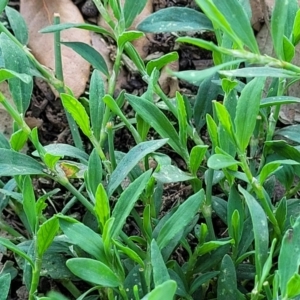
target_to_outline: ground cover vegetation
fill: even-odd
[[[86,24],[60,23],[58,15],[54,16],[54,24],[41,30],[45,34],[54,33],[55,57],[55,75],[37,61],[27,48],[26,26],[20,14],[1,0],[0,11],[5,10],[10,26],[0,23],[1,81],[8,81],[13,104],[0,92],[0,101],[14,121],[14,131],[8,140],[0,134],[0,189],[1,231],[8,234],[0,237],[1,253],[14,253],[14,261],[8,259],[0,271],[0,299],[7,299],[14,277],[21,276],[30,299],[225,299],[296,299],[300,294],[300,254],[299,181],[300,171],[299,124],[277,129],[280,105],[300,102],[300,98],[288,96],[287,89],[300,79],[300,67],[292,63],[300,36],[300,12],[297,0],[275,1],[270,27],[275,56],[268,56],[260,52],[250,23],[251,11],[248,0],[217,1],[195,0],[200,9],[170,7],[151,14],[134,29],[128,29],[147,3],[147,0],[126,0],[125,4],[115,0],[93,0],[109,28]],[[163,67],[179,58],[176,52],[168,53],[145,63],[131,43],[149,32],[177,32],[177,43],[186,43],[212,52],[214,66],[201,71],[169,71],[172,76],[191,83],[199,89],[196,100],[178,91],[174,98],[166,95],[158,82]],[[102,56],[85,43],[75,42],[62,43],[83,56],[93,67],[89,88],[89,97],[82,102],[75,97],[71,89],[64,85],[61,57],[61,32],[74,27],[99,33],[115,41],[116,51],[113,68],[109,70]],[[74,145],[59,143],[43,146],[39,139],[38,128],[29,128],[24,118],[32,95],[33,76],[41,77],[57,91],[64,107],[72,134]],[[116,80],[124,53],[130,59],[147,85],[146,93],[139,96],[123,92],[115,95]],[[47,209],[58,188],[40,195],[35,191],[33,181],[37,178],[50,178],[71,195],[62,210],[51,214]],[[181,181],[192,188],[190,194],[167,211],[162,211],[164,186]],[[115,151],[114,136],[121,127],[126,127],[134,143],[127,153]],[[43,277],[53,278],[64,286],[64,292],[50,291],[43,295],[39,289]],[[17,216],[26,230],[25,235],[4,219],[7,208]],[[274,188],[278,180],[284,186],[284,195],[276,201],[272,200]],[[212,32],[213,41],[189,36],[190,32]],[[183,167],[176,166],[167,153],[171,152],[180,157],[184,163]],[[69,213],[73,205],[81,206],[86,218]],[[34,151],[28,155],[21,152],[27,140],[33,145]],[[123,110],[128,103],[135,115],[130,119]],[[136,234],[128,234],[126,227],[130,223],[137,227]],[[221,232],[215,225],[216,219],[223,224]],[[92,147],[87,152],[83,145],[88,141]],[[205,142],[201,133],[207,132]]]

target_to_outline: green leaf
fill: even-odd
[[[158,172],[153,173],[153,177],[158,181],[164,183],[172,183],[185,181],[194,179],[196,177],[184,172],[177,167],[172,165],[165,165],[161,166]]]
[[[90,156],[88,164],[87,177],[87,184],[88,188],[95,197],[96,197],[96,191],[98,187],[98,186],[102,181],[102,165],[101,160],[95,148],[93,150]]]
[[[294,103],[298,103],[300,102],[300,98],[295,97],[291,96],[276,96],[274,97],[270,97],[262,99],[261,102],[260,107],[262,108],[271,106],[275,105],[288,104]],[[284,130],[290,127],[290,126],[289,127],[285,127],[281,130]]]
[[[45,252],[49,247],[53,241],[58,231],[59,227],[59,222],[56,216],[53,216],[42,224],[39,229],[37,233],[37,249],[38,257],[42,257]]]
[[[299,77],[299,73],[283,69],[276,68],[270,67],[247,67],[241,69],[229,70],[219,71],[220,74],[230,77],[232,76],[239,77],[263,77],[282,78],[292,78]]]
[[[86,23],[60,23],[62,24],[52,25],[48,26],[40,30],[39,33],[50,33],[64,30],[72,28],[77,28],[86,30],[91,31],[102,34],[106,36],[111,36],[111,33],[105,29],[99,26]]]
[[[2,132],[0,132],[0,148],[9,149],[10,149],[10,145],[8,141]]]
[[[85,251],[90,254],[103,263],[107,264],[102,238],[96,233],[88,227],[72,218],[61,216],[63,215],[58,215],[59,219],[59,223],[61,228],[65,235],[69,238],[71,242],[77,245]]]
[[[160,299],[169,300],[173,300],[177,287],[177,286],[176,282],[172,280],[169,280],[165,282],[158,286],[153,290],[141,299],[144,300],[156,300]]]
[[[243,43],[241,39],[237,35],[234,30],[235,29],[231,26],[236,26],[228,22],[231,21],[238,16],[230,16],[228,20],[227,19],[228,15],[224,16],[213,2],[212,0],[196,0],[196,2],[200,7],[207,17],[208,15],[214,26],[220,28],[230,36],[233,42],[235,42],[239,49],[243,49]],[[242,25],[237,25],[240,26],[244,26],[244,24],[240,24]]]
[[[217,293],[217,298],[227,300],[238,299],[237,292],[238,294],[237,287],[237,279],[236,275],[235,266],[230,256],[226,254],[222,260],[219,277],[218,276]]]
[[[124,5],[123,12],[124,10],[125,27],[127,28],[131,26],[135,18],[141,13],[145,6],[147,2],[147,0],[138,0],[140,1],[132,0],[126,0]]]
[[[220,122],[224,129],[228,134],[228,135],[232,142],[235,142],[235,137],[234,137],[232,120],[230,115],[228,111],[225,106],[218,102],[214,101],[214,105],[217,116]]]
[[[126,98],[135,111],[150,125],[158,132],[162,138],[169,138],[168,144],[180,155],[186,160],[188,160],[188,154],[186,149],[186,145],[181,145],[179,140],[179,136],[176,131],[174,127],[169,120],[161,111],[158,107],[149,101],[141,97],[133,96],[135,95],[125,94]]]
[[[162,249],[167,246],[170,241],[182,230],[184,230],[186,226],[190,223],[196,214],[199,210],[201,205],[204,201],[205,197],[203,189],[202,189],[190,197],[183,203],[179,206],[175,213],[166,221],[162,227],[158,235],[157,239],[157,243],[160,249]]]
[[[21,44],[26,45],[27,45],[28,41],[28,31],[27,26],[23,18],[20,13],[16,10],[8,6],[5,9],[5,13],[7,17],[10,24],[10,26],[14,33],[14,35]]]
[[[20,151],[24,146],[26,143],[28,139],[29,134],[21,129],[12,134],[10,138],[10,144],[12,149],[16,151]]]
[[[294,274],[288,282],[287,287],[287,295],[288,299],[293,299],[300,294],[300,275],[298,274]]]
[[[46,152],[54,156],[58,156],[62,157],[67,156],[69,157],[76,158],[85,162],[87,162],[89,158],[88,154],[81,150],[71,145],[58,143],[53,143],[55,144],[50,144],[43,147]],[[31,154],[34,156],[39,156],[38,152],[36,151],[35,151]]]
[[[2,13],[7,5],[8,4],[8,0],[0,0],[0,13]]]
[[[153,279],[155,287],[160,286],[158,285],[162,284],[170,279],[167,268],[164,261],[159,248],[155,240],[153,239],[151,243],[151,263],[153,270]]]
[[[144,173],[128,186],[123,192],[119,198],[116,204],[112,213],[112,217],[116,219],[114,223],[111,232],[111,238],[117,238],[121,230],[125,223],[126,219],[129,215],[140,195],[144,189],[150,177],[152,170],[148,170],[148,171]]]
[[[19,79],[25,83],[30,83],[31,81],[31,76],[28,75],[23,73],[23,74],[18,73],[11,70],[5,69],[0,69],[0,82],[13,78],[17,78]]]
[[[244,151],[247,147],[256,125],[257,117],[259,113],[260,106],[261,96],[265,81],[260,78],[255,78],[246,85],[241,94],[237,102],[236,115],[234,122],[235,124],[235,134],[237,142],[241,151]]]
[[[220,154],[212,154],[214,155],[210,156],[207,163],[208,167],[216,170],[226,168],[233,166],[239,165],[239,162],[235,160],[232,156],[228,155]]]
[[[106,193],[104,188],[102,184],[100,183],[95,193],[95,207],[94,209],[99,222],[102,226],[103,229],[105,225],[105,224],[108,220],[110,217],[110,205],[109,200]]]
[[[219,78],[218,74],[214,74],[216,75],[209,77],[202,81],[199,87],[194,105],[193,110],[194,123],[196,127],[197,130],[200,131],[206,123],[206,115],[208,114],[212,114],[212,100],[215,100],[220,93],[220,87],[216,84],[214,84],[213,80],[217,80]]]
[[[8,299],[8,295],[10,288],[11,281],[12,279],[10,273],[5,273],[7,274],[0,274],[0,292],[1,290],[0,300],[6,300]]]
[[[299,43],[300,39],[300,9],[299,9],[296,14],[294,21],[292,36],[292,40],[294,45],[296,46]]]
[[[100,285],[106,287],[117,287],[122,284],[119,279],[115,274],[116,273],[106,265],[101,262],[92,259],[86,258],[73,258],[66,262],[67,266],[71,271],[73,273],[80,278],[86,281],[88,281],[94,284]]]
[[[89,103],[91,123],[92,127],[93,133],[97,140],[101,139],[100,138],[101,131],[102,127],[102,122],[104,114],[105,106],[103,100],[102,100],[105,94],[105,89],[104,82],[99,72],[100,71],[94,70],[92,74],[90,82],[89,95]]]
[[[90,122],[89,117],[85,109],[81,103],[75,98],[71,95],[62,93],[63,94],[60,94],[63,105],[66,109],[72,116],[84,134],[88,137],[92,136],[92,132],[90,126]]]
[[[297,161],[298,162],[300,162],[300,151],[294,147],[290,145],[285,141],[281,140],[275,140],[273,141],[267,141],[265,144],[264,151],[264,155],[267,155],[274,152],[284,157],[285,158]]]
[[[262,275],[263,267],[267,259],[268,254],[269,232],[268,227],[268,223],[265,212],[255,198],[248,192],[239,185],[239,190],[243,195],[249,209],[252,221],[254,234],[255,244],[255,260],[256,272],[259,282]]]
[[[21,74],[31,74],[29,62],[26,55],[23,50],[18,47],[8,36],[1,32],[0,39],[0,45],[5,64],[5,68]],[[28,84],[18,78],[12,78],[8,80],[11,93],[18,112],[24,115],[29,106],[33,87],[33,83],[32,78]]]
[[[285,60],[285,56],[283,46],[284,33],[285,29],[285,25],[287,18],[287,16],[289,1],[276,0],[272,15],[271,22],[271,34],[273,42],[275,52],[278,58],[282,60]]]
[[[211,141],[212,141],[213,148],[215,148],[217,147],[219,143],[218,142],[218,130],[217,125],[211,115],[207,114],[206,117],[207,127]]]
[[[289,39],[285,36],[284,35],[283,42],[283,49],[285,57],[285,61],[290,62],[291,62],[295,55],[295,47]]]
[[[298,274],[298,271],[300,263],[299,245],[300,243],[300,218],[298,217],[295,223],[291,228],[286,231],[283,238],[278,261],[278,272],[280,280],[279,283],[282,297],[290,298],[287,293],[288,284],[294,275],[294,274]],[[291,289],[291,286],[288,287]]]
[[[205,243],[197,248],[197,255],[200,256],[204,255],[211,252],[212,251],[222,246],[233,242],[233,240],[228,240],[224,241],[210,241]]]
[[[183,97],[179,92],[176,92],[176,99],[178,115],[179,131],[179,139],[182,146],[187,144],[187,126],[188,124],[187,119],[187,115],[186,111],[185,104]]]
[[[190,164],[189,168],[191,173],[195,176],[197,172],[203,159],[208,148],[208,146],[206,145],[197,145],[193,147],[190,154]]]
[[[23,258],[27,261],[28,261],[30,265],[34,268],[34,264],[32,260],[26,253],[21,250],[14,244],[7,239],[0,237],[0,244],[4,246],[5,247],[18,255]]]
[[[168,64],[177,60],[178,60],[179,57],[177,52],[172,52],[165,54],[160,57],[156,59],[153,59],[148,62],[146,66],[146,70],[148,75],[151,75],[154,69],[160,70],[161,69]]]
[[[162,9],[152,14],[143,20],[137,27],[137,29],[146,32],[160,33],[163,32],[201,31],[207,30],[212,32],[213,28],[210,20],[202,13],[198,12],[193,9],[181,7],[171,7]]]
[[[101,54],[92,47],[90,45],[80,42],[62,42],[60,43],[68,47],[69,47],[76,52],[92,65],[95,69],[97,69],[103,73],[104,75],[109,76],[109,72],[105,61]]]
[[[238,64],[244,60],[233,60],[207,69],[198,71],[196,70],[188,71],[172,72],[172,76],[173,75],[179,78],[195,85],[198,85],[205,79],[212,76],[221,70],[229,66],[235,65]],[[187,42],[192,38],[184,38],[186,39],[181,38],[176,40],[183,42]]]
[[[225,1],[218,1],[214,0],[213,2],[221,13],[222,13],[226,20],[230,25],[235,34],[245,45],[247,47],[254,53],[258,54],[259,50],[250,21],[250,18],[248,17],[246,12],[239,0]],[[220,24],[222,22],[219,22],[220,28],[223,30],[223,24]]]
[[[28,175],[24,177],[22,192],[23,194],[23,208],[26,215],[26,217],[30,227],[31,234],[35,234],[36,230],[37,220],[36,211],[35,196],[33,188],[32,182],[29,176]]]
[[[190,294],[194,294],[199,288],[200,287],[204,284],[207,285],[210,280],[211,279],[217,276],[220,272],[218,271],[211,271],[213,272],[209,272],[202,274],[198,275],[195,279],[191,284],[191,286],[189,292]]]
[[[139,31],[127,31],[125,32],[124,32],[119,36],[117,41],[118,47],[123,48],[126,42],[131,42],[138,39],[143,36],[145,34]]]
[[[137,165],[139,161],[145,157],[148,154],[155,151],[164,145],[168,141],[165,139],[160,140],[156,140],[144,142],[141,143],[132,148],[121,160],[118,164],[116,168],[113,172],[108,183],[107,188],[107,194],[109,198],[115,190],[121,183],[125,178],[130,171]]]
[[[286,165],[297,165],[300,163],[293,160],[285,159],[287,160],[277,160],[267,163],[262,169],[259,175],[259,181],[262,185],[264,183],[267,178],[268,177],[274,173],[279,169],[281,165],[285,164]]]
[[[131,249],[130,248],[123,245],[119,242],[117,240],[113,240],[113,242],[117,247],[119,251],[123,253],[127,256],[132,260],[137,263],[142,267],[140,268],[145,268],[145,266],[144,262],[140,256],[135,252]]]

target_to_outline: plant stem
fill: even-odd
[[[276,234],[279,238],[280,240],[281,235],[281,231],[279,227],[278,223],[268,202],[263,192],[263,188],[261,184],[253,177],[249,167],[247,161],[245,154],[243,154],[239,153],[238,155],[239,159],[242,164],[242,168],[247,177],[248,181],[249,181],[261,204],[263,208],[271,223],[273,224]]]
[[[39,282],[41,268],[42,266],[42,257],[37,256],[35,260],[34,269],[33,267],[32,274],[32,279],[29,294],[29,300],[34,300],[35,298],[35,294],[36,294]],[[37,254],[38,252],[36,248],[35,254],[36,253]],[[35,247],[37,248],[37,245]]]
[[[75,188],[69,181],[66,177],[62,177],[62,176],[60,177],[55,177],[54,179],[66,188],[81,202],[84,207],[90,211],[93,215],[95,214],[94,210],[94,206]]]
[[[62,214],[66,214],[72,207],[77,201],[78,200],[76,196],[75,196],[69,201],[68,202],[64,207],[61,212]],[[85,184],[84,181],[78,190],[78,192],[82,193],[80,192],[85,188]]]
[[[73,297],[77,298],[81,296],[81,293],[77,288],[72,282],[71,280],[65,279],[60,281],[63,286],[71,293]]]

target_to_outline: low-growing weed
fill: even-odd
[[[0,272],[0,299],[7,299],[11,282],[19,271],[31,299],[66,299],[62,295],[50,290],[48,295],[39,295],[39,280],[42,275],[60,281],[75,299],[295,299],[300,295],[299,252],[300,233],[299,200],[296,196],[299,189],[300,161],[298,125],[276,129],[281,105],[300,102],[300,98],[287,96],[287,89],[300,79],[300,68],[292,63],[296,46],[300,40],[300,12],[297,1],[276,1],[270,25],[276,57],[265,56],[260,51],[250,24],[251,11],[248,1],[229,1],[195,0],[203,12],[188,8],[170,7],[152,14],[139,24],[136,31],[128,29],[148,0],[126,0],[124,6],[116,0],[93,0],[111,30],[88,24],[60,24],[57,15],[53,25],[41,30],[45,34],[54,32],[57,52],[55,76],[39,63],[26,47],[26,25],[21,33],[12,25],[13,35],[1,22],[0,27],[1,68],[0,79],[8,81],[14,106],[0,92],[0,102],[14,119],[14,131],[9,140],[0,134],[1,212],[9,208],[22,221],[26,234],[9,225],[1,213],[0,226],[10,237],[0,237],[1,251],[11,250],[15,256],[15,265],[8,261]],[[201,71],[172,72],[174,76],[198,86],[199,91],[194,102],[186,95],[177,92],[173,100],[165,95],[158,82],[161,69],[179,58],[176,52],[168,53],[145,64],[131,42],[143,36],[144,32],[178,32],[177,42],[190,44],[212,52],[214,67]],[[96,32],[113,39],[117,47],[113,69],[109,71],[101,55],[88,45],[78,42],[62,43],[77,52],[90,62],[94,69],[90,80],[88,106],[83,106],[63,82],[60,55],[60,31],[75,27]],[[58,144],[43,146],[39,141],[37,128],[30,129],[24,119],[32,94],[33,76],[40,76],[58,91],[67,114],[75,145]],[[147,84],[147,91],[140,97],[122,92],[115,98],[114,91],[123,53],[133,62]],[[57,182],[73,196],[61,211],[49,217],[44,213],[49,199],[58,192],[58,188],[37,197],[32,180],[36,177],[45,177]],[[185,182],[191,186],[192,194],[165,213],[161,213],[164,184]],[[114,150],[114,122],[116,118],[129,130],[135,143],[127,154]],[[69,214],[69,210],[78,200],[96,225],[91,226]],[[165,144],[185,162],[185,171],[174,165],[170,157],[160,150]],[[215,33],[216,43],[182,34],[191,31],[209,31]],[[273,192],[277,180],[285,187],[285,195],[278,202],[273,202]],[[128,216],[139,230],[137,235],[127,236],[125,228]],[[129,103],[135,114],[135,119],[128,119],[122,109],[125,102]],[[29,156],[20,152],[29,139],[36,150]],[[92,146],[92,152],[85,153],[80,132],[88,139]],[[184,261],[176,260],[176,249],[185,249]],[[207,130],[210,140],[207,146],[201,138],[200,131]],[[215,219],[221,220],[225,226],[221,234],[214,223]],[[8,20],[12,14],[23,25],[22,17],[15,12],[7,14]],[[76,284],[79,279],[87,282],[86,291]],[[161,139],[148,139],[151,128]],[[0,1],[0,11],[9,9],[6,1]],[[156,161],[156,166],[150,169],[149,158]],[[75,179],[80,182],[79,190],[73,183]],[[108,78],[107,87],[100,72]],[[108,12],[111,7],[114,17]]]

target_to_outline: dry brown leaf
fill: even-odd
[[[139,39],[132,42],[138,52],[142,58],[143,60],[149,53],[150,41],[154,35],[150,34],[146,34],[146,36],[139,38]],[[153,12],[153,10],[152,1],[147,1],[147,3],[142,12],[138,15],[129,29],[132,30],[136,30],[136,27],[138,23],[139,23],[149,15]],[[105,23],[104,19],[99,16],[99,18],[98,25],[108,30],[111,30],[109,26]],[[121,5],[124,5],[125,0],[121,0]],[[113,14],[111,10],[110,9],[110,14],[113,18]]]
[[[41,29],[52,24],[52,21],[54,13],[58,13],[61,19],[61,23],[83,23],[84,21],[80,12],[73,2],[70,0],[20,0],[20,11],[26,22],[29,30],[29,46],[32,52],[39,62],[52,70],[55,68],[53,34],[42,34],[38,32]],[[70,87],[76,97],[78,97],[84,92],[87,80],[89,79],[90,67],[89,63],[67,46],[62,46],[62,54],[64,77],[65,84]],[[90,45],[90,35],[88,31],[77,29],[70,29],[61,32],[61,41],[79,41]]]

